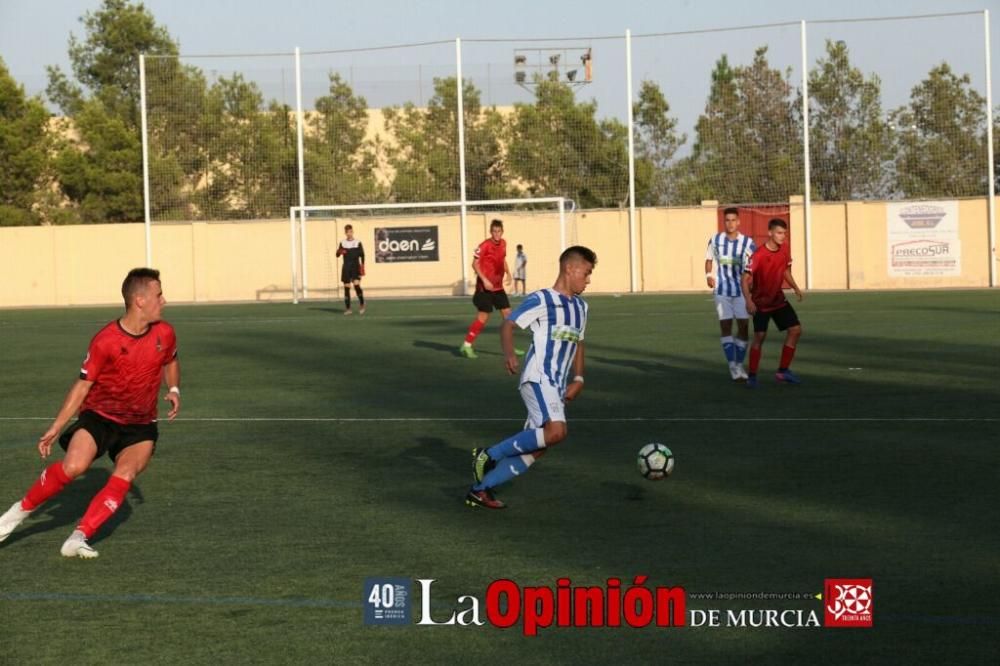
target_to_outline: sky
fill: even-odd
[[[797,22],[975,12],[980,15],[888,22],[807,24],[809,66],[823,55],[825,39],[846,41],[854,64],[882,81],[885,108],[905,103],[911,90],[934,65],[946,59],[958,72],[970,74],[974,87],[985,96],[985,57],[982,10],[989,9],[994,54],[1000,53],[1000,0],[768,0],[620,0],[613,2],[586,0],[381,0],[377,2],[304,0],[200,0],[147,0],[144,5],[179,44],[182,54],[291,53],[296,46],[308,53],[430,42],[449,42],[422,47],[359,53],[303,56],[304,95],[309,98],[322,92],[328,72],[339,71],[373,107],[410,101],[421,105],[432,93],[432,77],[454,75],[455,37],[463,38],[463,71],[481,91],[485,103],[502,105],[531,99],[530,92],[513,84],[514,52],[527,52],[530,65],[561,52],[565,61],[576,61],[587,47],[593,50],[594,83],[577,88],[579,96],[597,101],[600,115],[623,117],[627,108],[624,37],[627,28],[633,33],[633,84],[649,78],[660,84],[684,130],[689,132],[705,101],[711,68],[722,52],[735,64],[748,63],[757,47],[766,44],[771,65],[787,71],[790,84],[800,85],[799,25],[657,37],[647,35]],[[14,78],[31,94],[43,93],[47,82],[45,65],[57,65],[70,73],[67,46],[70,33],[84,37],[81,16],[100,7],[100,0],[0,0],[0,54]],[[293,69],[287,57],[193,59],[212,76],[234,71],[257,70],[266,95],[294,104]],[[994,56],[992,82],[1000,82],[1000,57]]]

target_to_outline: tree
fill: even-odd
[[[305,138],[305,168],[307,199],[316,203],[347,204],[378,201],[381,197],[381,188],[374,174],[378,166],[378,147],[366,137],[368,118],[367,102],[364,97],[354,95],[353,90],[337,73],[330,73],[329,94],[316,100],[316,112],[307,119],[310,129]]]
[[[210,88],[208,98],[208,113],[222,120],[217,137],[210,149],[207,183],[196,192],[195,201],[204,216],[210,218],[246,218],[287,217],[289,207],[298,203],[297,184],[296,134],[292,109],[273,100],[265,107],[263,95],[255,82],[248,81],[239,73],[229,78],[222,77]]]
[[[727,202],[781,202],[802,191],[804,179],[800,129],[787,77],[791,74],[770,68],[767,58],[767,47],[759,47],[750,66],[730,67],[726,56],[720,58],[712,74],[712,86],[706,106],[696,125],[696,138],[691,156],[680,162],[676,168],[681,200],[687,203],[696,203],[704,199],[716,199]]]
[[[123,120],[131,128],[139,128],[139,104],[140,92],[137,54],[177,56],[178,47],[163,27],[157,25],[154,18],[142,4],[135,5],[128,0],[103,0],[101,8],[94,12],[88,12],[81,18],[86,35],[82,42],[71,34],[69,42],[69,56],[76,83],[69,80],[59,67],[51,66],[47,68],[50,81],[47,91],[50,99],[62,108],[67,115],[74,116],[79,112],[89,93],[99,99],[108,113]]]
[[[0,226],[37,224],[40,220],[34,209],[37,191],[41,186],[47,163],[48,139],[46,129],[49,115],[40,99],[27,97],[23,87],[15,82],[2,59],[0,59],[0,184]]]
[[[866,79],[860,70],[851,66],[846,43],[826,40],[826,55],[809,74],[811,184],[817,200],[842,201],[856,199],[886,198],[891,195],[892,136],[888,124],[883,117],[880,94],[880,80],[874,75]]]
[[[84,101],[74,119],[80,139],[68,141],[55,160],[55,168],[60,186],[65,195],[77,205],[83,223],[122,222],[142,220],[143,210],[141,168],[137,171],[134,166],[141,163],[141,147],[138,135],[121,119],[108,112],[99,99]]]
[[[69,50],[73,80],[57,67],[49,67],[48,97],[73,119],[80,141],[70,141],[60,152],[60,174],[71,165],[87,163],[86,173],[66,173],[73,184],[61,183],[62,189],[89,222],[100,221],[93,217],[103,210],[109,213],[108,221],[135,221],[143,219],[142,200],[141,122],[138,53],[147,53],[147,107],[149,122],[151,210],[153,217],[179,217],[187,210],[187,195],[204,175],[206,160],[197,141],[201,129],[199,109],[205,105],[206,86],[204,78],[195,68],[182,67],[177,59],[178,46],[142,4],[134,4],[128,0],[104,0],[99,9],[81,17],[85,32],[83,39],[70,35]],[[83,155],[74,157],[67,154],[66,150],[89,151],[93,146],[119,146],[113,165]],[[120,130],[135,135],[134,150],[124,148]],[[107,137],[94,132],[111,131]],[[136,187],[136,191],[124,191],[124,187]],[[141,206],[132,205],[138,197]]]
[[[535,104],[517,104],[511,121],[508,158],[512,174],[525,183],[528,192],[536,196],[562,196],[573,199],[581,207],[623,207],[628,199],[627,146],[627,127],[615,119],[597,121],[597,102],[576,102],[572,88],[564,83],[539,78],[535,84]]]
[[[971,80],[968,74],[958,77],[947,63],[942,63],[931,70],[928,77],[911,90],[910,106],[899,107],[890,114],[899,153],[896,165],[896,187],[907,198],[982,196],[987,190],[986,114],[984,98],[971,88]]]
[[[456,78],[434,78],[435,93],[424,110],[411,104],[385,110],[386,126],[396,144],[387,146],[389,161],[395,172],[390,197],[399,202],[455,200],[460,197],[460,185]],[[505,193],[505,168],[501,143],[504,121],[496,109],[483,109],[479,91],[467,80],[463,85],[463,110],[466,166],[466,198],[470,200],[495,198]]]
[[[678,135],[676,130],[677,120],[669,116],[670,106],[658,85],[651,81],[643,81],[640,88],[639,99],[633,106],[633,116],[636,129],[635,149],[636,157],[635,163],[636,193],[637,204],[644,206],[666,205],[672,202],[675,196],[671,171],[673,156],[686,140],[686,135]]]

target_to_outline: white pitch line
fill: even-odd
[[[595,418],[573,418],[573,422],[608,423],[651,422],[732,422],[736,423],[759,422],[841,422],[942,423],[964,422],[985,423],[1000,422],[1000,418],[988,417],[744,417],[629,417]],[[310,417],[199,417],[177,418],[172,423],[227,422],[330,423],[435,422],[524,422],[524,416],[518,417]],[[0,416],[0,421],[50,421],[52,417],[22,416]],[[170,422],[160,421],[161,425]]]

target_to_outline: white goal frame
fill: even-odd
[[[308,287],[307,238],[305,221],[309,212],[337,212],[421,209],[453,207],[459,210],[460,220],[461,253],[463,296],[467,287],[470,266],[467,244],[467,209],[488,206],[511,206],[529,204],[555,204],[558,209],[560,242],[561,250],[566,248],[566,210],[569,203],[571,213],[575,208],[575,202],[564,197],[537,197],[530,198],[400,203],[291,206],[289,210],[291,280],[292,302],[297,304],[300,298],[305,299],[309,297]]]

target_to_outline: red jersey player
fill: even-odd
[[[785,297],[782,287],[784,280],[791,285],[800,302],[804,296],[795,281],[790,268],[792,259],[785,243],[787,236],[787,222],[776,217],[768,223],[769,240],[754,252],[745,270],[741,284],[748,312],[754,319],[754,338],[750,349],[747,387],[755,389],[763,342],[766,338],[769,322],[773,319],[779,330],[786,332],[779,368],[775,376],[777,381],[799,385],[800,379],[789,369],[801,332],[801,325],[795,311]]]
[[[472,346],[474,341],[486,324],[493,310],[499,309],[505,320],[511,311],[511,306],[503,285],[511,283],[511,273],[506,260],[506,242],[503,238],[503,222],[498,219],[493,219],[490,226],[490,237],[482,242],[475,251],[472,267],[477,276],[476,286],[473,301],[478,311],[477,317],[470,326],[463,344],[459,349],[459,353],[466,358],[478,358]]]
[[[164,376],[169,387],[164,399],[172,404],[167,416],[172,421],[180,407],[180,375],[175,334],[172,326],[160,319],[164,301],[158,270],[139,267],[129,272],[122,285],[122,293],[126,306],[125,315],[102,328],[92,339],[78,379],[70,389],[55,419],[38,441],[37,447],[43,459],[48,457],[53,443],[67,422],[79,412],[77,419],[58,439],[66,453],[62,461],[49,465],[25,495],[0,517],[0,541],[4,540],[39,505],[62,490],[72,480],[87,470],[96,459],[107,453],[114,463],[114,470],[106,485],[94,497],[79,524],[61,548],[62,555],[68,557],[95,558],[99,554],[86,542],[123,502],[132,482],[147,466],[154,452],[157,439],[157,398]]]

